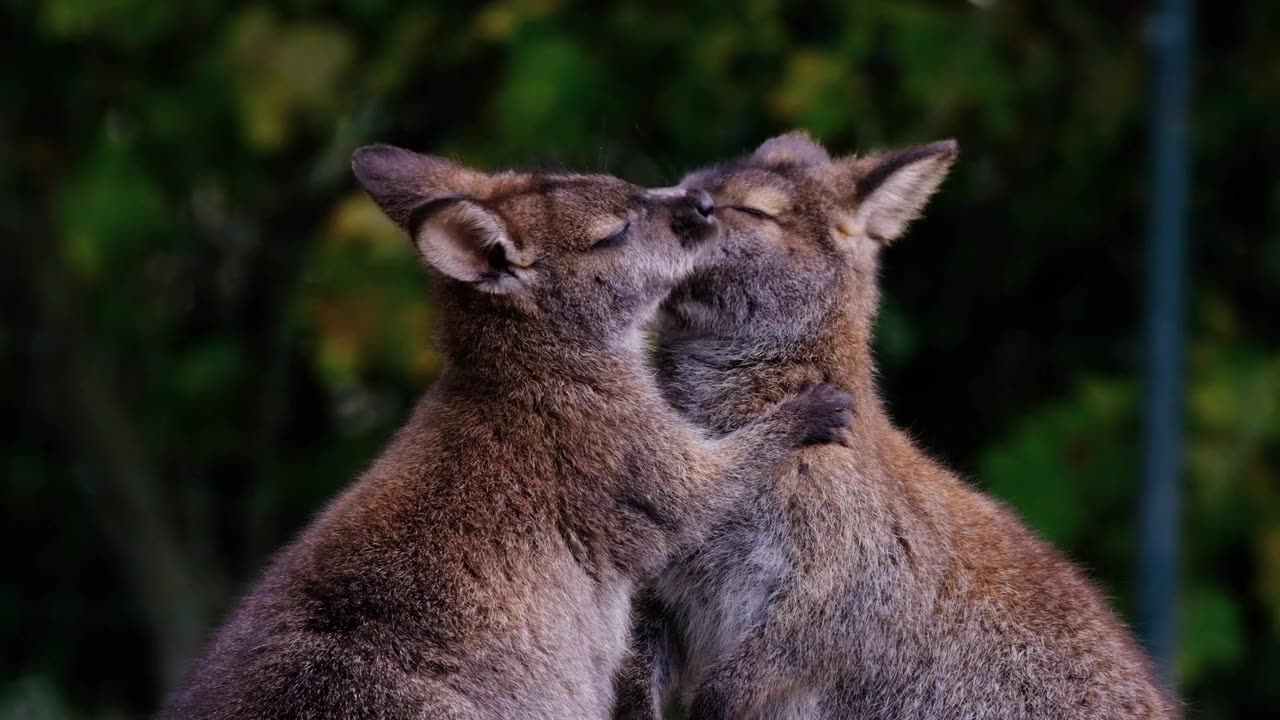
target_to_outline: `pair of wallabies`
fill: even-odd
[[[691,175],[676,189],[646,190],[609,176],[510,172],[490,174],[391,147],[362,148],[352,160],[356,177],[388,216],[408,233],[440,283],[446,370],[378,461],[281,554],[231,617],[163,714],[171,718],[657,719],[672,700],[694,718],[1162,718],[1176,711],[1152,680],[1146,660],[1090,583],[1007,512],[922,454],[890,421],[877,396],[870,350],[879,248],[900,235],[942,181],[956,153],[954,142],[836,160],[803,134],[770,139],[749,157]],[[660,338],[656,358],[645,339],[651,326]]]

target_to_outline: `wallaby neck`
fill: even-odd
[[[760,342],[758,338],[690,337],[668,338],[662,342],[654,360],[664,394],[677,409],[718,432],[729,432],[751,421],[757,414],[805,384],[832,382],[854,394],[854,431],[879,431],[891,427],[875,384],[875,374],[867,334],[850,322],[837,325],[796,342],[776,343]]]
[[[638,338],[594,337],[591,333],[540,318],[536,312],[517,312],[500,302],[484,298],[462,298],[445,296],[441,301],[442,318],[438,334],[446,361],[446,372],[450,377],[490,384],[495,392],[510,392],[524,387],[578,385],[602,388],[645,386],[657,388],[649,377],[647,356]]]

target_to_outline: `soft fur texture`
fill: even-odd
[[[438,276],[447,368],[381,457],[272,562],[260,583],[244,598],[162,715],[173,719],[384,718],[591,718],[609,715],[613,675],[625,648],[634,586],[692,543],[794,448],[831,438],[848,420],[849,397],[825,385],[791,395],[741,430],[713,440],[665,404],[648,370],[640,330],[673,284],[686,275],[719,230],[701,191],[648,192],[608,176],[504,173],[492,175],[395,148],[374,146],[357,152],[352,163],[357,177],[387,214],[411,235],[424,259]]]
[[[1148,660],[1090,582],[999,503],[975,491],[925,454],[892,425],[877,394],[870,347],[877,296],[877,259],[882,246],[900,235],[944,177],[957,151],[954,142],[835,160],[805,135],[792,134],[768,141],[753,156],[691,175],[683,184],[711,192],[726,233],[718,262],[677,288],[667,303],[658,363],[665,392],[674,405],[701,424],[723,434],[745,426],[782,396],[807,383],[835,382],[855,395],[855,419],[845,444],[812,448],[793,456],[765,492],[715,528],[707,542],[669,567],[639,602],[633,653],[620,674],[616,719],[655,719],[673,690],[693,720],[748,719],[1170,718],[1178,712],[1154,680]]]

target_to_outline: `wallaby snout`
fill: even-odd
[[[719,224],[714,214],[715,206],[710,194],[699,188],[672,187],[649,190],[647,194],[650,201],[671,207],[671,228],[673,233],[684,247],[689,248],[702,244],[717,237],[720,229]]]

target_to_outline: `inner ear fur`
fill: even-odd
[[[494,292],[509,290],[520,269],[527,267],[511,238],[501,217],[478,202],[467,198],[447,197],[423,206],[411,213],[408,228],[416,248],[426,263],[448,277]]]
[[[915,147],[878,152],[867,156],[841,159],[836,164],[836,181],[848,188],[853,210],[853,226],[881,243],[889,243],[901,236],[912,221],[920,215],[928,200],[944,180],[958,153],[958,144],[952,139]]]

